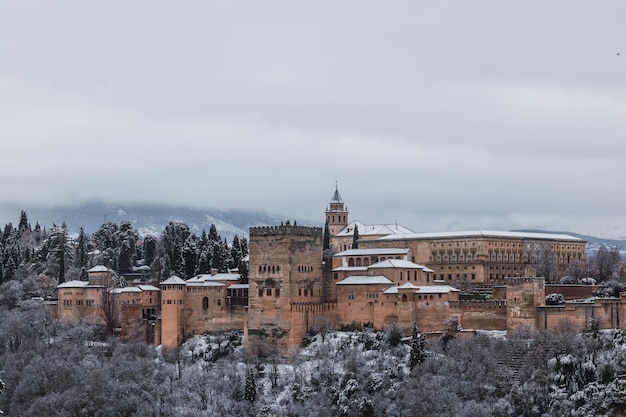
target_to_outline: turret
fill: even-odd
[[[348,212],[336,186],[336,189],[332,197],[326,210],[326,221],[328,224],[331,237],[336,236],[348,223]]]

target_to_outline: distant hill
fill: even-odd
[[[607,239],[586,235],[571,232],[559,231],[550,231],[531,229],[521,229],[513,231],[524,232],[540,233],[555,234],[565,234],[585,240],[587,243],[588,248],[596,248],[603,245],[612,248],[622,249],[626,249],[626,240]]]
[[[25,211],[32,226],[37,222],[43,227],[49,227],[53,224],[60,225],[65,222],[70,234],[78,233],[81,226],[88,233],[92,233],[98,230],[105,221],[119,223],[126,220],[143,235],[148,234],[160,235],[170,221],[186,223],[194,234],[201,234],[203,229],[208,231],[211,224],[215,224],[218,232],[223,237],[231,241],[234,235],[247,236],[250,226],[278,225],[282,221],[286,221],[290,217],[254,211],[200,209],[178,206],[156,205],[135,205],[109,204],[98,202],[92,202],[72,207],[40,208]],[[295,220],[304,225],[313,223],[298,219],[291,218],[292,223]],[[19,218],[19,209],[14,216],[17,221],[12,221],[15,227]]]

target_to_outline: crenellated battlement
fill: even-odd
[[[321,234],[322,230],[320,227],[287,225],[289,226],[271,226],[251,227],[249,230],[250,237],[255,236],[312,236]]]
[[[470,310],[477,309],[485,309],[502,308],[506,308],[507,304],[507,300],[501,299],[503,300],[468,300],[450,301],[449,305],[451,309],[466,309]]]
[[[504,279],[505,284],[510,285],[518,285],[522,284],[539,282],[543,282],[546,280],[542,277],[510,277]]]

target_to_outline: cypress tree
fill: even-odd
[[[249,402],[253,404],[256,400],[256,380],[253,369],[248,369],[247,372],[245,386],[244,395],[244,399]]]
[[[357,249],[358,247],[359,233],[357,224],[355,224],[355,226],[353,236],[352,249]]]
[[[412,331],[410,351],[409,365],[411,370],[417,365],[422,363],[426,360],[425,343],[425,338],[423,333],[419,332],[415,321],[412,325]]]
[[[324,229],[323,244],[323,250],[325,251],[329,249],[330,247],[330,232],[329,227],[328,220],[326,220]]]

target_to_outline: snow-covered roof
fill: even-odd
[[[460,292],[460,290],[450,286],[446,285],[433,285],[431,286],[421,286],[418,291],[418,293],[441,293]]]
[[[122,288],[115,288],[110,291],[112,293],[117,293],[115,294],[124,293],[141,293],[142,291],[140,288],[136,287],[124,287]]]
[[[365,249],[352,249],[336,253],[334,256],[336,257],[351,256],[361,256],[382,255],[386,256],[393,255],[404,255],[408,254],[409,250],[408,248],[369,248]]]
[[[214,275],[210,274],[201,274],[187,280],[187,283],[193,283],[211,281],[239,281],[240,277],[239,273],[219,273]]]
[[[346,271],[350,272],[351,271],[367,271],[367,267],[362,267],[364,266],[358,267],[347,267],[341,266],[343,267],[338,267],[333,269],[332,271],[335,272]]]
[[[225,284],[221,282],[213,281],[193,281],[189,280],[186,282],[186,286],[196,286],[217,287],[221,287],[225,286]]]
[[[337,187],[331,198],[330,203],[343,203],[343,201],[339,193]]]
[[[378,268],[392,268],[413,269],[421,269],[427,272],[434,272],[434,271],[422,265],[411,262],[412,261],[393,259],[387,259],[387,260],[375,263],[368,267],[373,269]]]
[[[166,285],[185,285],[185,281],[179,277],[177,276],[171,276],[171,277],[164,281],[160,283],[161,285],[165,284]]]
[[[107,272],[112,270],[103,265],[97,265],[86,271],[89,272]]]
[[[358,230],[359,236],[395,235],[412,234],[415,232],[403,226],[395,224],[366,225],[357,221],[352,221],[341,230],[336,236],[353,236],[355,227],[358,226]]]
[[[89,285],[89,281],[72,280],[71,281],[67,281],[62,283],[57,286],[57,288],[83,288],[88,286]]]
[[[385,294],[397,294],[399,289],[411,289],[413,293],[426,294],[440,294],[453,292],[457,292],[461,291],[451,286],[445,285],[441,285],[421,286],[417,287],[410,283],[406,283],[401,286],[396,286],[388,288],[382,292]]]
[[[133,270],[136,271],[151,271],[151,270],[150,266],[146,265],[140,265],[142,266],[134,267],[133,266]]]
[[[228,289],[249,289],[249,284],[233,284],[229,286],[228,285]]]
[[[141,289],[143,291],[160,291],[160,289],[154,286],[150,285],[137,285],[137,287]]]
[[[378,275],[376,276],[350,276],[343,280],[336,283],[336,285],[360,285],[381,284],[393,284],[389,279],[382,275]]]
[[[398,240],[402,239],[407,240],[446,238],[482,237],[516,238],[529,239],[556,240],[566,240],[584,242],[584,240],[570,235],[564,234],[539,233],[529,232],[492,231],[477,230],[475,231],[460,231],[446,232],[424,233],[410,233],[402,235],[390,235],[379,238],[379,240]],[[360,227],[359,228],[359,234],[361,234]]]

